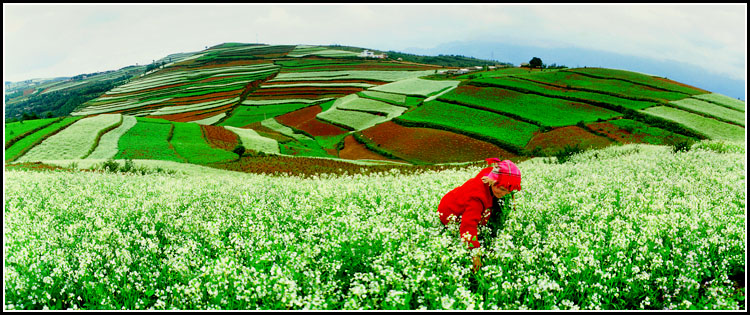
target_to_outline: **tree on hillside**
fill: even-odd
[[[236,154],[238,154],[238,160],[240,160],[240,159],[244,153],[246,149],[245,148],[243,145],[237,145],[233,150],[232,152]]]
[[[533,57],[529,62],[529,65],[533,68],[541,68],[543,64],[541,59],[537,57]]]

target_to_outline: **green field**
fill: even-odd
[[[577,68],[573,69],[566,69],[562,71],[589,75],[601,78],[612,79],[619,79],[629,81],[636,83],[672,91],[684,93],[690,95],[694,95],[707,93],[706,91],[692,87],[681,85],[674,81],[662,80],[657,77],[630,71],[600,68]]]
[[[279,146],[278,141],[270,138],[264,137],[258,134],[255,130],[251,129],[247,129],[234,127],[230,126],[225,126],[225,128],[233,132],[239,136],[240,142],[246,149],[259,152],[272,153],[279,154]]]
[[[370,88],[369,90],[390,93],[421,97],[427,97],[451,88],[455,88],[461,81],[447,81],[443,80],[439,81],[433,80],[428,80],[417,78],[410,78],[407,79]]]
[[[744,112],[746,111],[746,103],[743,101],[726,96],[721,94],[715,93],[711,93],[709,94],[705,94],[695,95],[692,97],[696,98],[715,103]]]
[[[55,123],[54,123],[19,140],[5,150],[5,161],[7,162],[15,160],[32,148],[40,143],[43,139],[56,132],[74,123],[84,117],[67,117]]]
[[[745,129],[741,127],[705,117],[695,114],[665,106],[656,106],[644,110],[641,112],[651,115],[659,117],[676,122],[688,128],[696,131],[707,136],[712,139],[745,142]]]
[[[581,90],[615,94],[633,98],[646,98],[656,102],[661,101],[672,101],[681,99],[690,96],[681,93],[658,90],[642,85],[621,80],[609,79],[602,79],[594,78],[566,71],[557,71],[553,72],[540,72],[523,76],[528,79],[558,86]]]
[[[218,162],[224,162],[233,160],[238,157],[235,153],[211,147],[205,140],[202,134],[200,125],[193,123],[185,123],[173,122],[174,128],[173,135],[170,141],[176,152],[190,163],[203,165]]]
[[[8,143],[15,140],[26,133],[36,129],[42,128],[60,119],[61,118],[48,118],[44,119],[27,120],[17,122],[5,123],[4,125],[4,129],[5,143],[7,147]]]
[[[96,148],[86,159],[109,159],[114,157],[119,150],[118,145],[120,138],[137,123],[137,119],[132,116],[127,116],[123,115],[123,120],[120,126],[108,132],[102,136]]]
[[[180,157],[169,142],[174,127],[173,123],[166,120],[136,117],[138,123],[120,137],[118,144],[119,151],[114,157],[114,159],[144,159],[165,160],[179,162],[187,162],[184,158]]]
[[[620,119],[609,121],[609,123],[626,130],[631,130],[631,132],[640,136],[642,142],[645,143],[657,145],[668,145],[676,143],[680,141],[687,141],[692,140],[685,136],[678,134],[659,128],[650,126],[641,122],[628,119]]]
[[[226,126],[243,127],[255,122],[258,122],[294,111],[311,105],[307,103],[284,103],[286,104],[266,105],[255,106],[245,105],[239,106],[231,113],[229,118],[218,124],[220,126]]]
[[[452,102],[458,102],[465,105],[501,113],[514,115],[526,120],[532,121],[540,125],[551,127],[573,125],[581,121],[588,122],[620,116],[621,114],[604,108],[553,98],[532,94],[526,94],[504,89],[492,87],[483,87],[463,86],[441,96],[438,100]]]
[[[528,93],[582,102],[596,102],[610,104],[616,107],[622,107],[635,110],[643,109],[655,105],[654,102],[641,101],[628,99],[605,94],[590,92],[557,88],[512,77],[504,77],[500,78],[483,78],[471,80],[469,84],[479,86],[491,86],[514,90],[523,93]]]
[[[396,118],[396,120],[423,124],[427,127],[439,127],[473,137],[480,135],[492,140],[496,143],[506,143],[522,149],[539,128],[535,125],[513,119],[496,113],[438,101],[431,101]]]
[[[47,138],[39,144],[32,148],[22,156],[16,160],[22,162],[51,160],[74,159],[82,159],[89,155],[97,146],[100,138],[106,132],[119,126],[122,122],[122,115],[118,114],[104,114],[102,115],[87,117],[77,121],[59,132]]]
[[[745,126],[745,112],[743,112],[718,105],[698,99],[692,98],[686,98],[676,101],[670,102],[670,104],[695,112],[732,122]]]

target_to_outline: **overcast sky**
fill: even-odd
[[[3,81],[74,75],[116,69],[135,64],[145,64],[172,53],[196,51],[225,42],[280,44],[337,44],[384,50],[398,50],[411,47],[430,48],[446,42],[469,40],[487,40],[529,45],[587,48],[651,58],[659,58],[688,63],[734,79],[745,80],[746,71],[747,19],[747,4],[709,5],[503,5],[481,4],[348,5],[334,4],[302,5],[279,4],[259,5],[169,5],[124,4],[118,5],[73,5],[3,4]]]

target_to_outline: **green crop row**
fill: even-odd
[[[78,121],[44,140],[38,145],[33,147],[25,154],[18,159],[19,162],[39,161],[48,160],[83,159],[91,153],[96,147],[102,135],[108,131],[114,129],[122,123],[122,115],[118,114],[104,114],[85,118]]]
[[[604,108],[533,94],[525,94],[493,87],[478,88],[469,86],[458,88],[441,96],[438,100],[461,103],[460,104],[503,114],[511,114],[522,118],[527,121],[532,121],[541,126],[548,126],[552,127],[573,125],[581,121],[588,122],[620,116],[621,114]]]
[[[231,152],[211,147],[204,139],[199,124],[174,122],[174,127],[173,136],[170,142],[178,154],[186,159],[190,163],[203,165],[216,162],[223,162],[230,161],[237,158],[236,154]]]
[[[184,158],[180,157],[169,142],[172,136],[174,125],[170,122],[165,120],[136,117],[137,121],[136,125],[126,132],[120,139],[118,143],[119,152],[114,157],[114,159],[141,159],[164,160],[186,163]]]
[[[582,74],[593,78],[610,79],[616,79],[630,82],[659,89],[687,94],[690,95],[703,94],[707,91],[691,87],[680,85],[675,82],[664,81],[656,77],[635,72],[614,69],[594,68],[577,68],[575,69],[571,69],[559,70],[562,72],[566,72]]]
[[[622,98],[617,96],[576,90],[560,90],[529,81],[508,77],[501,78],[488,78],[476,79],[469,82],[469,85],[483,87],[487,86],[494,87],[499,87],[523,93],[537,94],[538,95],[558,98],[573,101],[581,102],[604,107],[615,110],[617,107],[621,107],[636,110],[643,109],[655,105],[654,102]]]
[[[707,94],[694,95],[693,97],[709,102],[730,108],[745,112],[746,106],[745,102],[738,99],[735,99],[721,94],[715,93],[711,93]]]
[[[436,100],[427,103],[394,119],[397,123],[412,126],[420,126],[448,130],[493,143],[512,152],[519,153],[532,137],[534,132],[540,130],[538,126],[513,119],[503,115],[492,112],[443,102]]]
[[[745,113],[719,105],[690,97],[668,103],[689,111],[697,113],[721,120],[738,124],[745,126]]]
[[[312,105],[304,103],[290,103],[288,104],[254,106],[245,105],[236,107],[227,119],[220,123],[219,126],[228,126],[241,127],[270,118],[285,114]]]
[[[85,159],[109,159],[114,157],[119,150],[118,146],[119,140],[125,133],[137,123],[137,119],[132,116],[127,116],[123,115],[123,120],[120,126],[105,134],[100,139],[97,148]]]
[[[616,79],[601,79],[564,71],[555,71],[553,72],[540,72],[532,75],[522,76],[525,79],[564,88],[573,89],[590,92],[608,94],[616,96],[622,95],[626,97],[643,99],[646,101],[650,100],[656,102],[660,102],[678,100],[690,96],[682,93],[654,89],[643,85]]]
[[[29,150],[39,144],[48,137],[53,135],[71,124],[84,117],[67,117],[63,119],[45,127],[44,128],[24,137],[17,141],[9,147],[5,149],[5,161],[8,162],[13,161],[25,154]]]
[[[691,141],[691,138],[665,130],[661,128],[650,126],[644,123],[638,121],[627,119],[610,120],[609,123],[632,133],[640,136],[642,142],[657,145],[669,145],[680,142]]]
[[[5,148],[9,148],[14,143],[22,138],[46,127],[62,119],[63,118],[48,118],[46,119],[39,119],[14,122],[4,124]]]
[[[677,109],[665,106],[658,106],[644,109],[643,112],[647,114],[675,122],[700,133],[712,139],[745,142],[745,129],[739,126],[726,123],[720,121]]]
[[[428,80],[417,78],[410,78],[391,83],[370,88],[369,90],[414,96],[427,97],[439,93],[444,90],[456,87],[461,81],[435,80]]]

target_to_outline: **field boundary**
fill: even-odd
[[[660,99],[634,97],[612,92],[605,91],[585,88],[568,86],[569,85],[562,85],[545,82],[517,76],[513,75],[509,75],[508,77],[527,81],[539,84],[560,88],[571,90],[593,93],[602,94],[629,100],[647,102],[662,103],[666,103]],[[672,90],[667,92],[673,92]]]
[[[38,145],[48,138],[58,133],[69,126],[79,120],[78,119],[74,120],[73,120],[69,123],[48,134],[35,141],[27,147],[22,150],[16,155],[10,159],[6,156],[6,162],[11,162],[16,160],[24,155],[30,150]]]
[[[95,140],[93,144],[86,154],[79,158],[80,159],[85,159],[95,151],[99,144],[100,140],[103,135],[116,128],[117,128],[122,125],[124,119],[122,114],[120,114],[120,121],[116,124],[107,128],[100,130],[97,134]]]
[[[5,149],[7,149],[14,144],[25,137],[45,128],[48,127],[53,124],[56,123],[60,122],[65,117],[59,117],[59,118],[47,124],[38,127],[32,130],[30,130],[24,133],[13,138],[7,142],[5,144]]]
[[[618,80],[634,84],[645,86],[656,89],[668,92],[672,92],[677,93],[688,95],[688,97],[694,95],[680,91],[672,90],[665,88],[651,85],[640,82],[636,82],[631,80],[620,78],[607,77],[595,75],[589,73],[585,73],[572,70],[562,69],[558,71],[572,73],[593,78],[601,79]]]
[[[391,120],[404,127],[415,127],[437,129],[461,134],[476,139],[488,142],[494,144],[503,149],[517,155],[524,155],[523,153],[524,149],[497,139],[480,134],[451,127],[435,123],[425,122],[418,122],[406,120],[397,117]]]
[[[517,120],[521,121],[538,126],[541,128],[553,128],[550,126],[545,125],[540,122],[532,120],[531,119],[519,116],[517,114],[509,113],[502,111],[485,107],[481,105],[472,104],[454,100],[450,100],[439,98],[437,100],[441,102],[467,107],[499,114]]]

